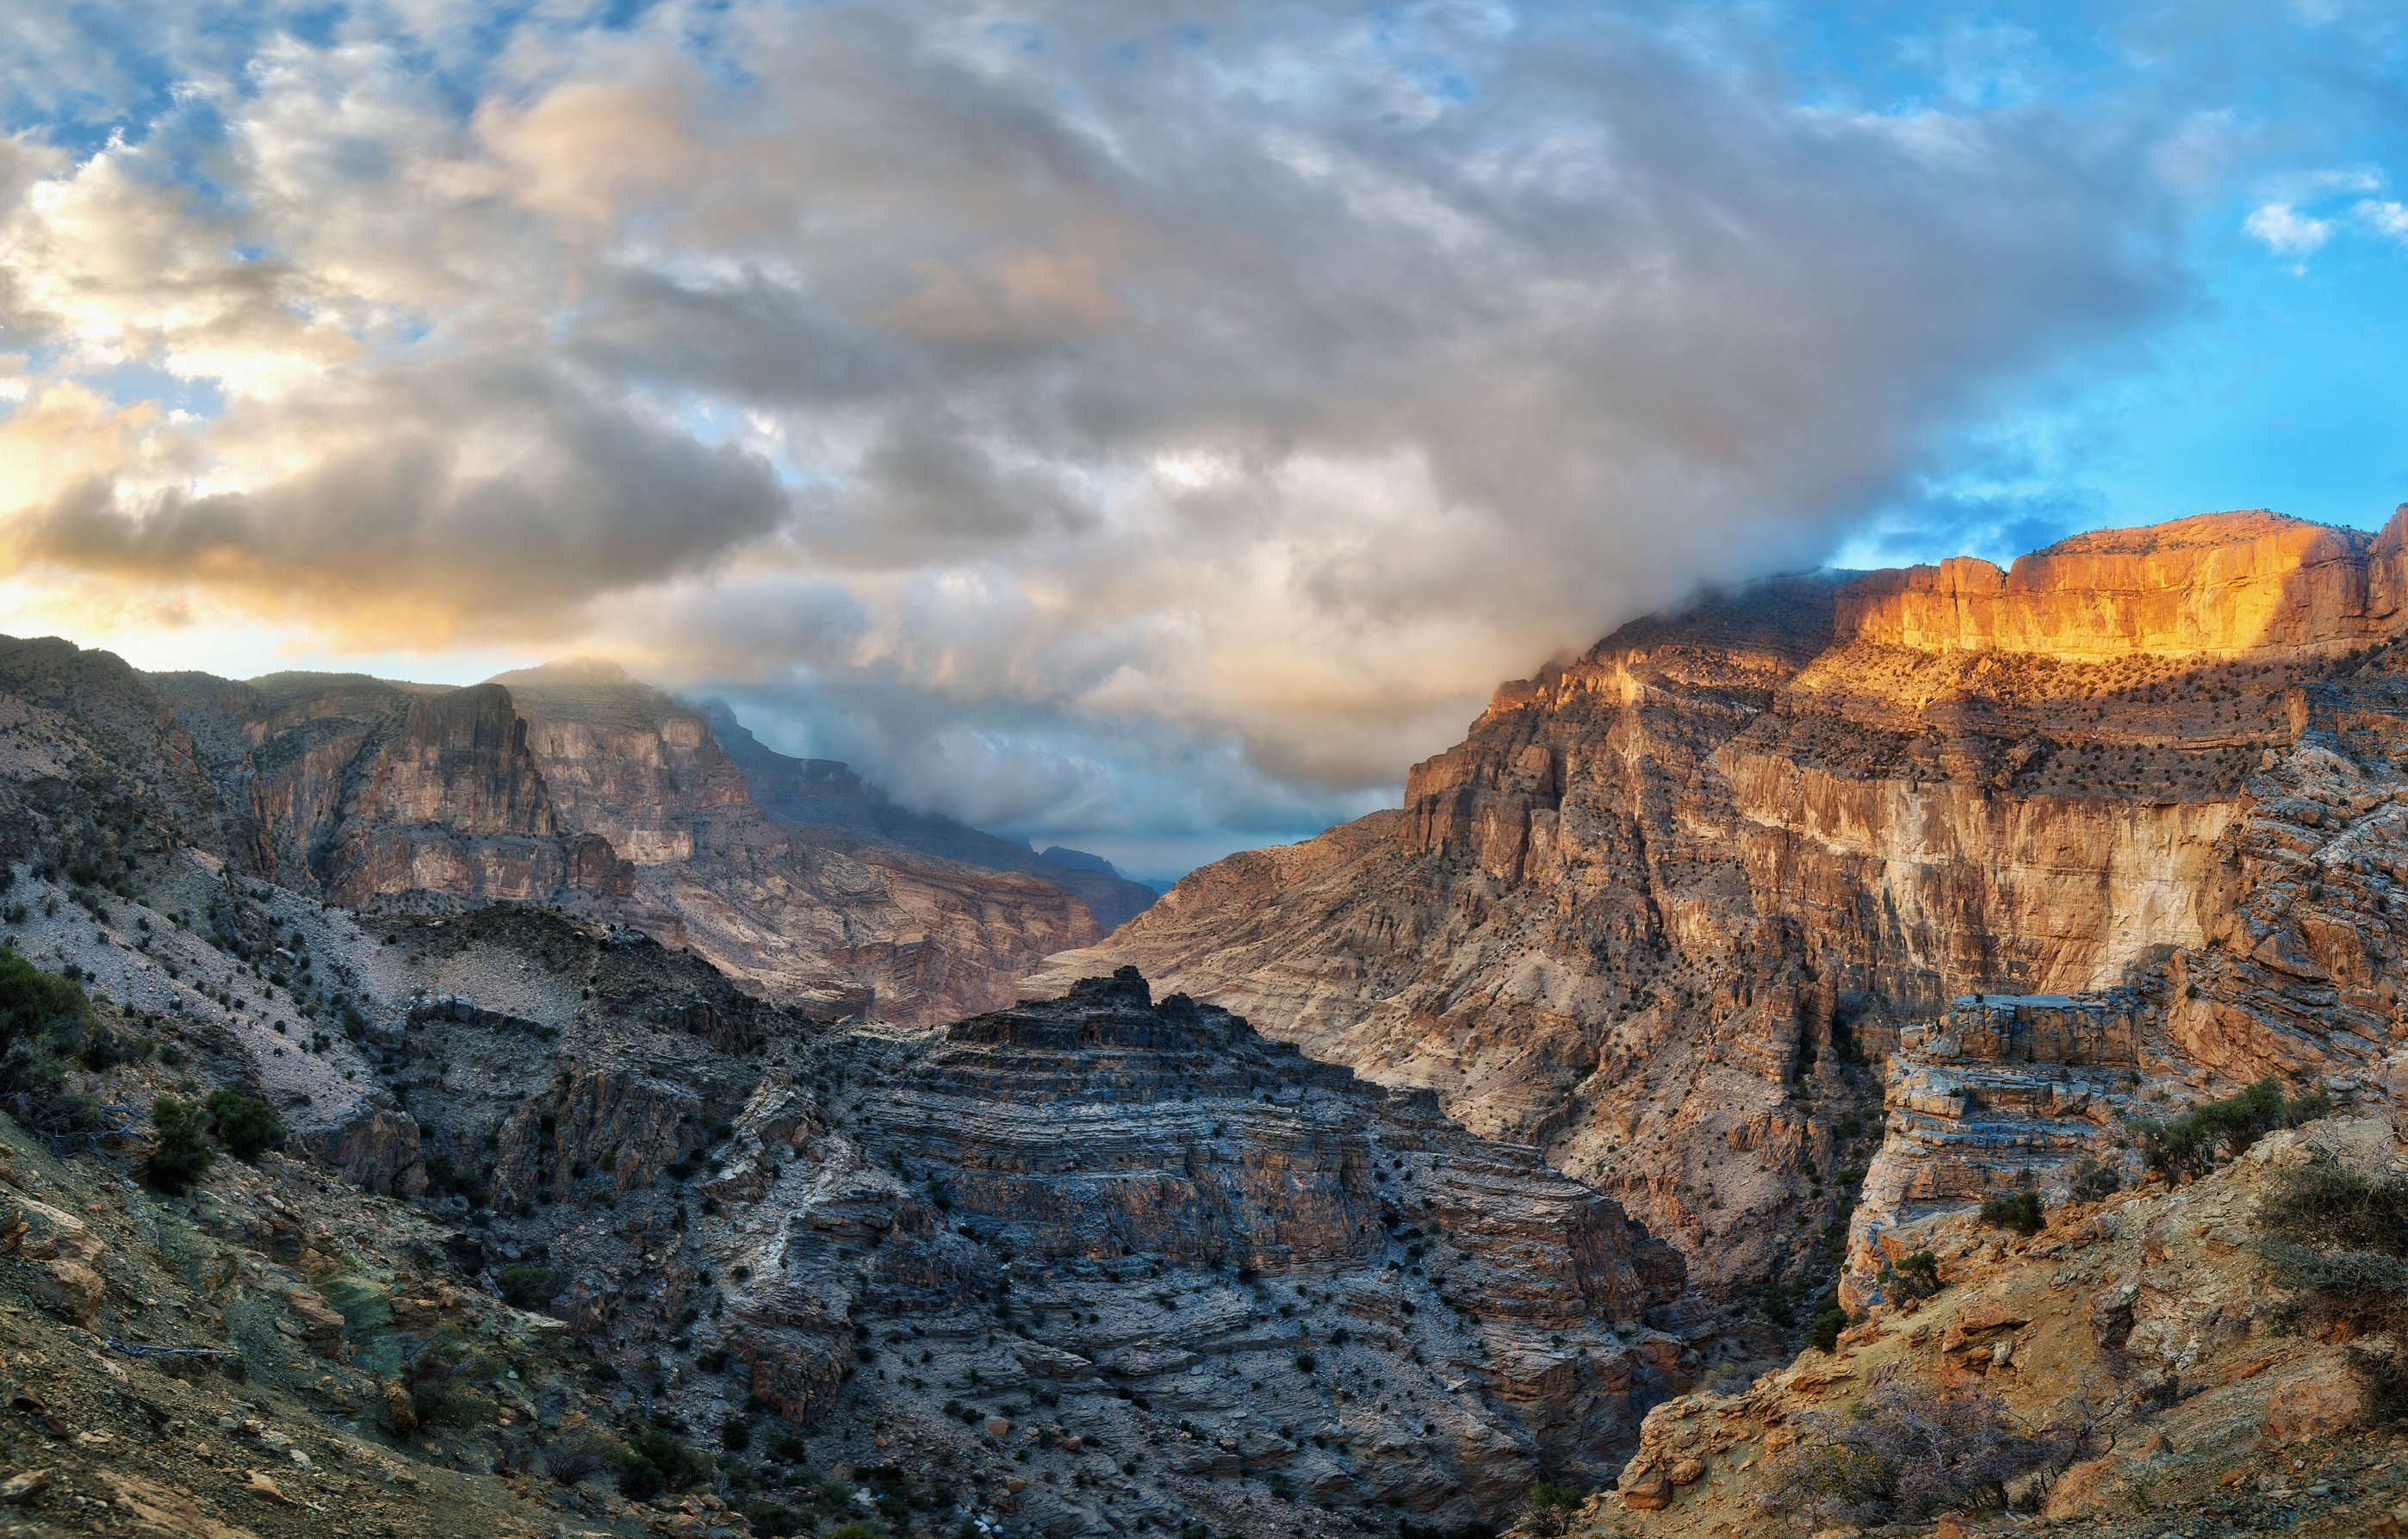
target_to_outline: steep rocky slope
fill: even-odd
[[[18,1340],[44,1374],[39,1401],[108,1436],[53,1451],[38,1415],[17,1430],[50,1474],[34,1510],[86,1527],[115,1511],[165,1532],[290,1533],[346,1503],[376,1532],[433,1532],[449,1511],[493,1532],[780,1533],[874,1517],[876,1532],[1117,1533],[1209,1520],[1214,1532],[1263,1536],[1454,1526],[1508,1517],[1536,1476],[1609,1479],[1649,1405],[1691,1386],[1716,1348],[1681,1310],[1682,1259],[1598,1193],[1446,1121],[1428,1094],[1387,1091],[1128,975],[930,1030],[841,1023],[759,994],[701,956],[606,917],[511,901],[344,910],[321,897],[353,842],[290,841],[259,818],[284,885],[245,872],[240,841],[180,819],[223,806],[156,704],[81,733],[27,705],[9,794],[22,856],[7,868],[0,947],[93,991],[96,1017],[29,1028],[1,1000],[0,1134],[49,1162],[20,1202]],[[439,793],[485,809],[438,848],[482,870],[561,833],[629,762],[703,809],[683,820],[578,834],[658,854],[711,848],[710,761],[669,716],[598,719],[532,698],[507,732],[469,730],[400,762],[361,841],[393,832]],[[222,1158],[186,1205],[141,1190],[146,1158],[174,1142],[151,1097],[255,1096],[291,1132],[255,1169]],[[183,1380],[124,1410],[104,1362],[139,1371],[158,1345]],[[652,734],[580,780],[578,734]],[[57,660],[142,701],[141,682],[110,660],[52,648]],[[640,897],[645,869],[627,859],[616,879]],[[407,692],[396,731],[432,697]]]
[[[2354,1539],[2401,1532],[2408,1515],[2408,1423],[2393,1418],[2406,1359],[2396,1338],[2303,1311],[2299,1285],[2268,1259],[2267,1198],[2285,1174],[2314,1164],[2379,1181],[2408,1179],[2408,1147],[2387,1117],[2334,1118],[2266,1139],[2207,1179],[2053,1208],[2045,1228],[2025,1237],[1956,1215],[1928,1236],[1937,1269],[1933,1297],[1878,1305],[1826,1351],[1808,1350],[1784,1371],[1674,1399],[1649,1412],[1640,1448],[1612,1491],[1591,1499],[1577,1530],[1600,1534],[1688,1536],[1853,1531],[1871,1515],[1849,1511],[1874,1462],[1848,1460],[1846,1437],[1870,1454],[1886,1425],[1991,1404],[2019,1456],[1977,1471],[1981,1447],[1958,1446],[1963,1497],[1895,1486],[1899,1518],[2011,1501],[2032,1526],[2127,1539],[2179,1533],[2203,1539],[2280,1532]],[[2004,1491],[1973,1492],[1982,1477],[2001,1473]],[[1971,1516],[1942,1527],[1971,1532]]]
[[[1889,1204],[1975,1200],[2018,1162],[1935,1157],[1948,1124],[1977,1147],[1984,1123],[1914,1111],[1890,1051],[1967,995],[2102,995],[2083,1004],[2131,1016],[2121,1065],[2138,1096],[2183,1098],[2272,1072],[2378,1091],[2400,1072],[2393,893],[2408,846],[2396,798],[2403,795],[2402,515],[2375,537],[2251,512],[2080,537],[2000,569],[1972,560],[1902,572],[1785,578],[1625,627],[1578,660],[1501,687],[1463,744],[1412,769],[1405,804],[1291,848],[1246,853],[1194,873],[1103,946],[1054,961],[1039,983],[1132,962],[1168,985],[1251,1013],[1307,1049],[1387,1084],[1430,1086],[1475,1130],[1541,1143],[1552,1162],[1613,1194],[1687,1253],[1701,1285],[1740,1295],[1770,1276],[1818,1278],[1834,1259],[1892,1103]],[[2075,1065],[2047,1052],[1999,1056],[2000,1106]],[[2058,1119],[2055,1154],[2113,1153],[2115,1099],[2101,1095],[2078,1138]]]

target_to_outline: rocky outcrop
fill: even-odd
[[[1938,1266],[1936,1297],[1876,1302],[1825,1351],[1812,1349],[1751,1383],[1678,1397],[1652,1409],[1616,1491],[1597,1498],[1592,1515],[1638,1534],[1781,1532],[1846,1519],[1843,1480],[1813,1481],[1812,1460],[1831,1471],[1835,1430],[1875,1423],[1918,1397],[1988,1397],[2037,1443],[2028,1469],[1990,1490],[1942,1502],[1942,1532],[1970,1532],[1974,1503],[2012,1502],[2028,1520],[2086,1520],[2093,1531],[2145,1537],[2178,1520],[2184,1532],[2387,1533],[2403,1501],[2398,1430],[2368,1431],[2386,1419],[2368,1364],[2396,1363],[2397,1343],[2344,1329],[2300,1330],[2298,1300],[2262,1253],[2261,1203],[2277,1172],[2313,1159],[2392,1180],[2408,1168],[2408,1148],[2386,1118],[2337,1118],[2272,1136],[2212,1176],[2175,1189],[2155,1183],[2100,1201],[2051,1204],[2046,1228],[2029,1236],[1982,1228],[1961,1211],[1921,1236]]]
[[[1410,771],[1405,805],[1284,850],[1249,852],[1195,872],[1098,949],[1054,959],[1043,985],[1120,963],[1272,1023],[1307,1050],[1387,1084],[1435,1088],[1450,1111],[1482,1132],[1540,1143],[1549,1159],[1616,1196],[1693,1258],[1693,1276],[1713,1290],[1745,1293],[1768,1277],[1819,1272],[1848,1215],[1851,1181],[1874,1163],[1885,1060],[1909,1026],[1936,1024],[1965,995],[2071,995],[2127,988],[2143,1093],[2187,1097],[2269,1072],[2373,1086],[2402,1043],[2387,965],[2394,866],[2408,853],[2392,798],[2408,788],[2408,676],[2391,637],[2405,514],[2380,536],[2246,514],[2105,532],[2019,560],[2007,575],[1964,562],[1911,573],[1793,578],[1624,627],[1588,654],[1501,687],[1462,744]],[[1918,1161],[1954,1161],[1987,1115],[1934,1121],[1905,1104],[1882,1182]],[[2069,1124],[2038,1139],[2031,1159],[1938,1165],[1886,1201],[1956,1201],[1985,1172],[2087,1148]],[[1950,1059],[1942,1077],[2014,1103],[2031,1071]],[[2104,1080],[2099,1065],[2065,1064],[2072,1080]]]
[[[1546,1170],[1531,1150],[1480,1142],[1442,1117],[1426,1093],[1385,1091],[1256,1035],[1240,1017],[1177,996],[1155,1004],[1139,975],[1079,981],[1066,998],[966,1019],[924,1050],[906,1053],[823,1132],[795,1108],[792,1086],[764,1082],[713,1190],[779,1218],[719,1258],[752,1279],[732,1297],[728,1339],[747,1355],[752,1389],[796,1417],[814,1417],[840,1388],[852,1321],[891,1343],[909,1325],[904,1361],[944,1359],[876,1394],[927,1417],[925,1378],[1021,1390],[1041,1407],[1045,1439],[1121,1444],[1147,1416],[1176,1419],[1193,1445],[1174,1451],[1174,1469],[1194,1477],[1267,1476],[1317,1502],[1353,1507],[1386,1503],[1458,1520],[1505,1511],[1540,1468],[1598,1473],[1653,1398],[1686,1382],[1691,1353],[1640,1321],[1683,1290],[1681,1259],[1601,1196]],[[1011,1339],[964,1340],[947,1321],[968,1315],[1011,1326]],[[1047,1491],[1032,1517],[1068,1521],[1078,1513],[1075,1492]]]
[[[2082,534],[2015,560],[2008,571],[1971,556],[1868,576],[1849,584],[1839,597],[1840,636],[1914,650],[1995,651],[2090,660],[2134,654],[2229,656],[2280,650],[2342,651],[2389,637],[2400,625],[2404,583],[2400,516],[2377,536],[2258,511],[2205,515],[2143,528]]]

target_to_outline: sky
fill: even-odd
[[[1492,688],[1699,588],[1783,570],[2020,553],[2078,530],[2252,506],[2371,528],[2408,494],[2408,26],[2390,4],[1405,4],[703,0],[124,1],[0,12],[0,632],[64,635],[150,668],[327,668],[459,683],[556,656],[610,655],[666,688],[724,697],[773,746],[849,761],[902,800],[1158,876],[1396,802],[1406,765],[1455,742]]]

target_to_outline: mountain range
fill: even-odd
[[[1459,745],[1411,768],[1403,807],[1197,870],[1160,897],[1080,852],[1027,848],[888,801],[841,764],[777,755],[716,701],[688,706],[602,663],[565,663],[451,689],[339,675],[148,675],[59,640],[0,642],[0,835],[14,1042],[0,1063],[16,1313],[0,1318],[32,1400],[0,1453],[160,1532],[328,1532],[309,1512],[375,1494],[385,1532],[616,1532],[1399,1533],[1770,1533],[2019,1511],[2107,1534],[2392,1532],[2407,1309],[2381,1303],[2407,1171],[2408,1018],[2396,976],[2408,913],[2408,509],[2373,535],[2253,511],[2080,536],[2014,561],[1784,577],[1701,597],[1498,690]],[[228,1156],[184,1189],[156,1175],[190,1102]],[[1916,1485],[1887,1437],[1972,1427]],[[258,1101],[286,1135],[246,1151],[233,1096]],[[1846,1478],[1808,1467],[1818,1447],[1858,1449]],[[2335,1255],[2375,1280],[2338,1305]]]

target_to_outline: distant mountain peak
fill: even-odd
[[[622,665],[609,659],[595,656],[550,660],[537,666],[495,674],[487,682],[507,686],[514,684],[553,685],[588,684],[633,684],[641,683]]]

